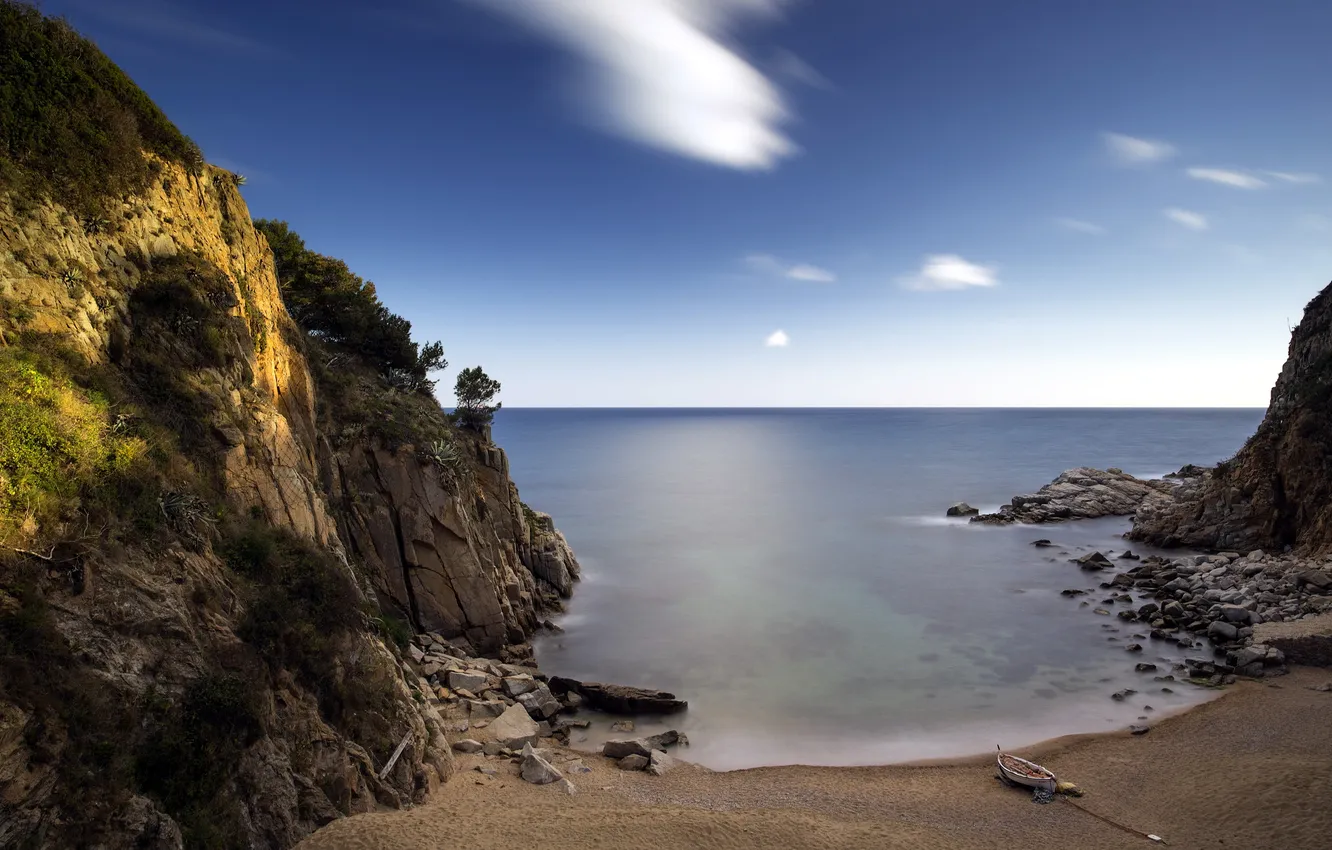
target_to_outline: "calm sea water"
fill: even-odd
[[[1116,467],[1141,476],[1158,476],[1187,463],[1211,463],[1235,453],[1263,417],[1258,410],[504,410],[496,420],[495,437],[507,450],[525,502],[554,515],[586,572],[561,623],[567,632],[538,640],[538,661],[547,673],[662,688],[690,700],[690,711],[668,723],[690,734],[689,759],[722,769],[781,763],[868,764],[966,754],[1073,733],[1120,727],[1206,698],[1188,685],[1158,682],[1132,669],[1137,660],[1159,663],[1163,675],[1179,654],[1145,640],[1140,657],[1122,649],[1142,631],[1059,595],[1061,588],[1097,588],[1068,558],[1093,549],[1121,551],[1126,520],[1105,520],[1040,527],[984,528],[942,518],[947,505],[962,499],[987,511],[1075,466]],[[1140,692],[1121,704],[1108,696],[1124,686]],[[1030,540],[1051,537],[1061,549],[1035,549]],[[601,723],[589,733],[588,746],[608,734]],[[1086,596],[1097,607],[1106,591]]]

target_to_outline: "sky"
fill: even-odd
[[[441,339],[453,368],[440,378],[443,398],[457,368],[479,365],[501,382],[506,406],[1264,406],[1305,303],[1332,278],[1332,115],[1328,105],[1332,4],[1315,0],[1009,0],[262,0],[46,0],[130,73],[215,164],[243,173],[252,215],[289,221],[314,250],[345,259],[424,340]]]

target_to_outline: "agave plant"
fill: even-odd
[[[233,174],[233,178],[236,186],[243,186],[247,184],[247,179],[245,175],[239,174]]]
[[[83,221],[83,227],[87,235],[94,235],[103,233],[109,228],[110,224],[109,220],[102,216],[87,216]]]

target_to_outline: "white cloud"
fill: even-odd
[[[992,287],[998,284],[995,268],[972,263],[957,255],[931,255],[926,257],[921,269],[917,275],[901,280],[902,285],[906,288],[921,291],[959,290],[973,287]]]
[[[1205,168],[1189,168],[1186,173],[1194,179],[1207,181],[1243,189],[1257,189],[1267,187],[1266,182],[1250,174],[1229,170]]]
[[[780,127],[791,117],[779,89],[724,40],[727,27],[744,16],[776,16],[785,4],[782,0],[472,0],[511,17],[554,40],[581,57],[592,68],[592,84],[585,94],[594,110],[615,132],[650,146],[727,167],[750,170],[772,168],[798,150]]]
[[[1209,225],[1206,217],[1199,213],[1178,208],[1169,208],[1164,211],[1164,215],[1171,220],[1187,228],[1197,231],[1207,230]]]
[[[816,266],[805,264],[801,264],[788,269],[786,274],[789,278],[802,281],[828,283],[835,282],[837,278],[833,272]]]
[[[1321,176],[1317,174],[1304,172],[1298,173],[1274,171],[1264,171],[1263,173],[1272,178],[1287,183],[1301,185],[1317,184],[1322,182]]]
[[[1094,223],[1072,218],[1061,217],[1055,219],[1055,223],[1061,227],[1068,230],[1081,233],[1096,235],[1104,234],[1107,230],[1102,226]]]
[[[1103,134],[1103,140],[1110,153],[1123,164],[1146,164],[1161,161],[1171,157],[1176,153],[1176,147],[1166,142],[1139,138],[1122,134],[1108,132]]]
[[[769,254],[751,254],[744,258],[746,264],[756,271],[800,281],[809,282],[828,283],[835,282],[837,278],[836,274],[828,270],[809,264],[799,264],[788,266],[776,257]]]
[[[787,347],[789,343],[790,339],[789,335],[783,330],[778,329],[771,334],[765,339],[765,347]]]

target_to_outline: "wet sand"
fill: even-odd
[[[1145,737],[1119,733],[1058,739],[1018,753],[1036,759],[1087,792],[1082,799],[1035,805],[1027,792],[1003,787],[994,777],[993,756],[927,764],[864,768],[781,767],[719,773],[685,764],[663,777],[623,772],[596,755],[581,758],[593,772],[569,775],[580,791],[571,797],[555,786],[528,786],[507,761],[459,756],[457,774],[424,805],[407,811],[366,814],[334,822],[300,844],[301,850],[429,850],[440,848],[634,849],[639,848],[1004,848],[1044,846],[1061,850],[1148,847],[1155,842],[1099,820],[1088,811],[1139,832],[1159,834],[1171,848],[1245,847],[1299,850],[1332,847],[1332,694],[1311,689],[1332,680],[1332,670],[1295,669],[1291,675],[1267,681],[1240,683],[1217,700],[1158,722]],[[500,771],[487,778],[471,768],[484,762]]]

